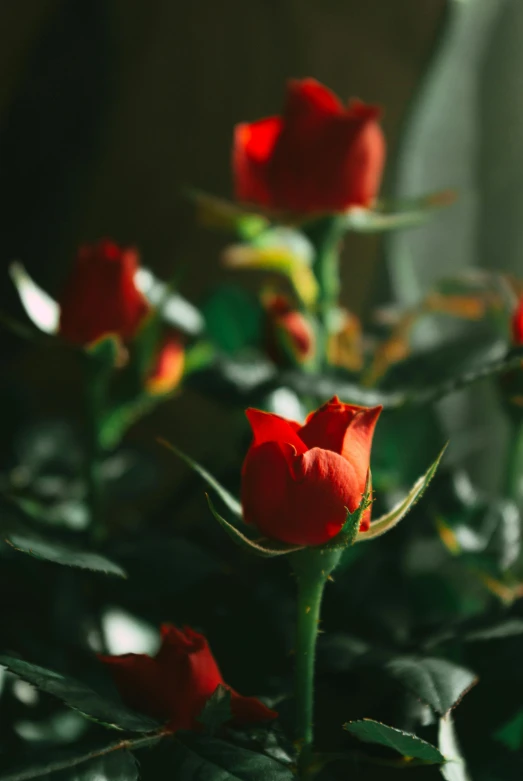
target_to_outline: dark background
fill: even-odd
[[[287,77],[315,76],[345,98],[354,95],[385,107],[384,127],[390,151],[384,193],[390,185],[401,128],[444,19],[445,0],[229,0],[194,0],[184,3],[171,0],[1,0],[0,5],[0,307],[20,319],[24,318],[7,273],[8,262],[19,258],[42,287],[56,293],[78,245],[105,236],[140,247],[144,263],[166,278],[181,269],[181,292],[196,303],[220,280],[233,276],[219,267],[219,252],[225,240],[196,226],[179,190],[188,184],[220,196],[231,197],[230,150],[233,124],[279,111]],[[12,410],[1,425],[14,431],[29,414],[66,414],[75,403],[78,379],[71,376],[66,358],[56,350],[43,353],[3,330],[0,334],[2,365],[0,391]],[[145,422],[148,438],[160,432],[183,443],[187,439],[203,448],[209,426],[226,441],[227,422],[209,400],[200,400],[196,416],[186,414],[195,407],[183,398],[176,405],[168,405]],[[384,266],[378,275],[379,239],[352,234],[346,244],[344,302],[361,314],[385,279]]]
[[[167,276],[182,263],[187,266],[182,289],[194,300],[206,292],[219,275],[216,240],[193,228],[178,194],[182,185],[190,184],[222,196],[231,195],[230,149],[234,123],[278,112],[287,77],[315,76],[344,98],[355,95],[385,107],[384,125],[392,160],[401,125],[436,36],[444,12],[445,0],[242,0],[174,2],[170,0],[4,0],[0,4],[0,257],[3,271],[10,260],[19,257],[42,284],[54,291],[79,242],[95,240],[104,235],[139,245],[146,263]],[[367,303],[374,278],[376,241],[354,238],[348,250],[358,257],[358,274],[352,273],[346,302],[359,310]]]

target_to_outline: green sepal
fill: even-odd
[[[262,538],[255,540],[250,538],[233,525],[226,520],[216,511],[208,494],[206,494],[209,507],[216,520],[217,520],[234,542],[243,549],[262,557],[268,558],[297,552],[303,550],[304,546],[298,546]]]
[[[89,357],[97,361],[100,367],[110,371],[118,365],[121,352],[121,343],[119,337],[114,334],[108,334],[86,346],[85,351]]]
[[[289,545],[281,542],[263,539],[254,540],[245,534],[219,514],[215,508],[208,494],[205,495],[210,509],[215,518],[237,545],[251,552],[263,557],[272,557],[300,551],[304,546]],[[240,502],[226,489],[206,470],[182,451],[163,439],[158,439],[159,443],[165,446],[180,458],[192,469],[203,478],[207,485],[215,491],[229,509],[238,519],[242,519],[242,508]]]
[[[212,736],[218,728],[232,719],[231,702],[231,692],[229,688],[223,684],[219,684],[212,695],[206,702],[200,714],[197,719],[198,722],[204,725]]]
[[[425,473],[414,484],[407,496],[402,500],[390,511],[371,523],[369,530],[364,532],[357,531],[354,542],[360,542],[376,538],[389,531],[399,523],[423,494],[435,473],[446,449],[446,444],[436,459]]]
[[[372,488],[371,473],[369,468],[367,475],[365,487],[360,504],[353,513],[348,510],[345,522],[339,533],[330,541],[321,547],[325,549],[329,549],[333,550],[344,549],[354,544],[357,539],[362,519],[365,513],[372,504]]]

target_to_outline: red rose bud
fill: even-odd
[[[293,308],[289,299],[282,295],[270,295],[265,297],[264,304],[267,315],[266,340],[266,347],[267,353],[273,362],[279,365],[288,364],[289,354],[293,361],[302,364],[307,362],[314,356],[316,344],[314,328],[305,314]]]
[[[146,300],[135,284],[135,273],[138,267],[138,255],[134,249],[122,248],[108,240],[102,240],[98,244],[80,247],[76,261],[59,301],[60,307],[60,317],[59,332],[67,342],[82,345],[89,344],[108,334],[115,334],[125,341],[132,338],[150,309]]]
[[[122,699],[127,706],[168,724],[167,729],[173,732],[177,730],[201,730],[202,726],[198,719],[207,701],[213,694],[219,684],[225,685],[222,676],[205,637],[187,626],[180,630],[167,623],[161,627],[162,645],[155,657],[139,654],[127,654],[120,656],[99,656],[100,660],[107,665]],[[254,697],[244,697],[227,686],[231,696],[232,722],[241,725],[271,720],[277,717],[277,713],[264,705]]]
[[[511,323],[512,337],[513,342],[515,345],[519,345],[523,344],[523,298],[521,298],[518,304],[516,309],[513,314]]]
[[[159,351],[154,369],[147,381],[146,386],[147,392],[151,395],[164,395],[174,390],[179,384],[183,375],[185,359],[185,353],[183,343],[175,336],[171,336],[165,340]]]
[[[340,212],[352,206],[366,207],[372,204],[379,190],[385,159],[385,140],[379,123],[380,109],[352,99],[346,108],[332,92],[313,79],[289,81],[283,115],[237,125],[235,129],[233,151],[233,167],[236,195],[239,200],[256,204],[271,210],[305,213],[316,212]]]
[[[256,526],[266,537],[292,544],[312,546],[325,543],[340,531],[346,520],[347,510],[354,512],[362,501],[369,469],[371,448],[374,429],[382,407],[367,408],[342,403],[335,397],[310,415],[303,426],[273,414],[250,408],[246,413],[252,428],[254,439],[245,459],[242,471],[242,503],[245,522]],[[361,531],[368,530],[370,523],[370,507],[366,512],[360,526]]]

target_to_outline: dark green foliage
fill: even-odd
[[[360,740],[366,742],[381,745],[394,750],[408,758],[417,759],[429,764],[442,764],[445,760],[439,749],[414,735],[391,727],[372,720],[365,720],[348,723],[344,725],[345,729]]]
[[[114,729],[138,732],[151,732],[157,730],[159,725],[150,719],[132,712],[125,708],[119,703],[103,697],[80,682],[51,670],[17,659],[6,656],[0,656],[0,663],[13,673],[45,693],[53,695],[75,710],[103,725]]]

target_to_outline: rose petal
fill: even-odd
[[[301,428],[299,424],[293,421],[289,421],[276,414],[261,411],[253,408],[250,408],[245,411],[253,433],[253,446],[259,446],[267,442],[279,442],[289,444],[293,446],[298,454],[306,452],[307,447],[296,432]]]
[[[309,415],[304,426],[299,431],[300,438],[304,441],[309,448],[318,447],[341,454],[345,435],[349,426],[362,408],[354,405],[344,404],[335,396],[317,410]]]
[[[171,720],[173,713],[173,704],[178,695],[171,685],[171,680],[164,680],[156,660],[146,655],[138,654],[127,654],[119,656],[109,656],[99,655],[99,660],[107,667],[125,705],[138,711],[163,721]]]
[[[136,287],[135,278],[138,262],[137,252],[130,248],[123,249],[108,240],[102,240],[98,244],[80,247],[75,263],[59,300],[60,312],[59,332],[64,339],[71,343],[83,345],[89,344],[108,334],[115,334],[126,340],[132,338],[148,313],[149,306],[144,296]]]
[[[233,156],[233,165],[235,184],[236,198],[241,201],[269,205],[271,198],[266,179],[266,166],[272,155],[276,141],[281,131],[282,124],[280,117],[271,117],[249,124],[245,123],[236,125],[234,133]]]
[[[344,109],[342,103],[332,91],[313,78],[309,78],[301,80],[292,79],[288,82],[284,110],[285,121],[300,121],[300,119],[314,118],[320,116],[330,116],[344,114]]]
[[[326,542],[339,532],[345,521],[347,508],[353,511],[359,505],[363,489],[353,466],[341,456],[331,451],[316,448],[297,456],[290,446],[273,442],[267,442],[260,446],[251,448],[245,460],[242,478],[242,503],[245,521],[257,527],[262,534],[270,538],[297,545],[318,545]]]
[[[278,713],[265,705],[254,697],[246,697],[239,694],[235,691],[229,688],[231,695],[231,711],[234,723],[240,725],[263,722],[277,718]]]

